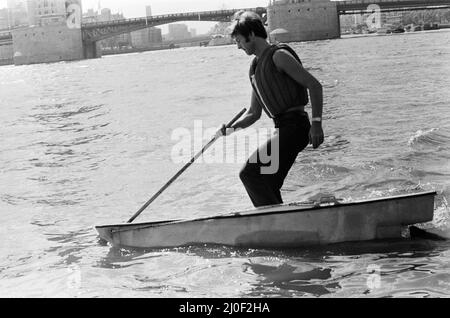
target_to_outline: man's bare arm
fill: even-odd
[[[227,136],[237,131],[237,130],[244,129],[250,126],[260,119],[262,111],[262,108],[258,101],[254,92],[252,92],[251,103],[249,108],[246,113],[242,116],[240,120],[233,124],[231,128],[226,129],[225,125],[222,126],[217,133],[217,136]]]
[[[243,129],[247,128],[252,125],[257,121],[260,119],[262,112],[262,108],[258,101],[254,91],[253,90],[252,94],[250,107],[243,117],[232,126],[233,129]]]
[[[274,63],[280,71],[284,72],[297,82],[309,90],[312,108],[312,118],[322,118],[323,108],[323,88],[319,81],[305,69],[303,67],[295,58],[292,54],[285,50],[279,50],[274,53],[273,59]],[[324,136],[321,122],[317,122],[313,121],[310,136],[310,143],[313,145],[314,149],[318,148],[324,141]]]

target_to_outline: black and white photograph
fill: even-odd
[[[283,307],[270,301],[287,300],[300,307],[301,301],[321,299],[450,298],[450,0],[36,0],[0,0],[0,299],[160,299],[168,313],[201,317],[276,314]]]

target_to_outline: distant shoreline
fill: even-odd
[[[111,55],[122,54],[135,53],[151,51],[167,50],[179,48],[179,46],[175,46],[165,45],[165,46],[146,48],[128,48],[124,49],[102,50],[102,55]]]
[[[450,31],[450,28],[440,28],[442,29],[432,30],[411,31],[407,32],[399,33],[380,34],[376,33],[358,34],[345,34],[341,35],[340,39],[347,39],[365,37],[387,36],[396,35],[397,35],[418,34],[436,32],[441,32]]]

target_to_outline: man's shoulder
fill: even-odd
[[[293,53],[287,49],[283,48],[280,48],[274,52],[273,57],[272,57],[275,63],[276,62],[282,60],[289,59],[293,59],[297,60],[297,59]]]
[[[297,54],[293,48],[285,44],[279,44],[281,45],[277,45],[277,48],[274,53],[272,57],[273,60],[276,64],[281,62],[287,59],[293,59],[301,63],[301,61]]]
[[[274,55],[276,54],[280,54],[293,55],[295,54],[295,50],[293,48],[286,44],[282,43],[283,44],[278,44],[275,46]]]
[[[276,50],[273,55],[274,56],[278,55],[278,56],[282,55],[286,55],[293,56],[293,54],[288,49],[282,48],[280,48]]]

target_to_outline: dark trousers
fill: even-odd
[[[258,148],[250,157],[240,172],[240,177],[252,202],[255,207],[282,204],[281,189],[288,173],[295,161],[299,153],[306,148],[309,143],[309,134],[311,126],[307,113],[299,112],[291,112],[278,117],[274,120],[275,122],[276,134],[263,145]],[[267,157],[271,158],[272,162],[268,163]],[[272,160],[278,160],[277,164]]]

